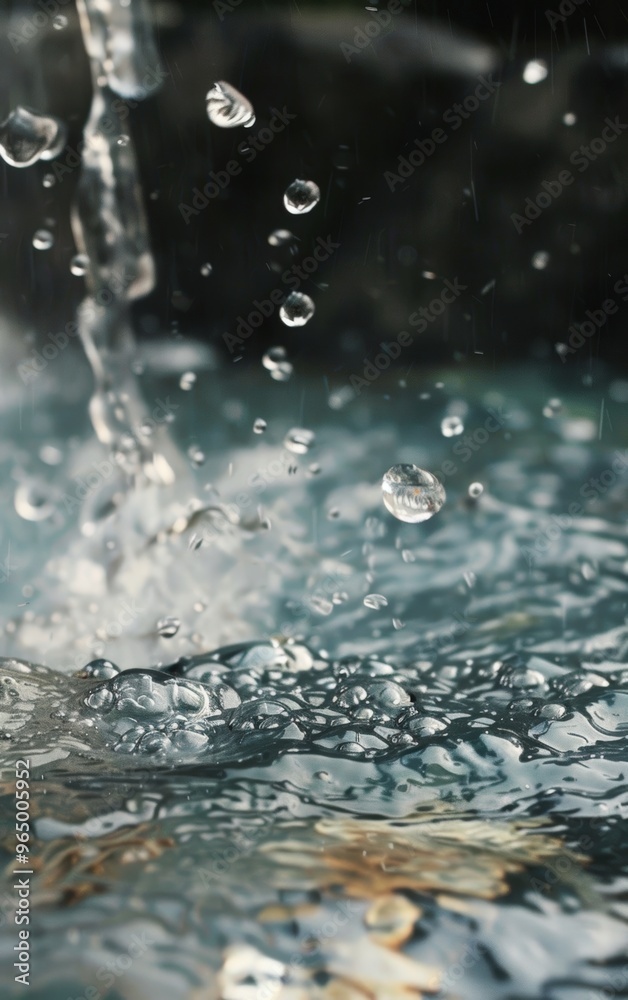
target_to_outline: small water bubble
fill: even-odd
[[[53,235],[49,230],[43,229],[39,229],[33,234],[32,243],[33,247],[38,250],[46,250],[51,248],[54,243],[54,239]]]
[[[299,327],[303,326],[311,319],[315,311],[314,301],[306,294],[295,291],[289,294],[280,309],[280,317],[284,324],[290,327]]]
[[[468,494],[470,498],[475,499],[479,498],[483,494],[484,488],[482,483],[478,482],[474,482],[468,486]]]
[[[544,416],[548,418],[552,418],[558,415],[562,408],[562,401],[557,398],[552,398],[547,402],[542,411]]]
[[[570,127],[576,124],[577,120],[577,116],[572,112],[568,112],[563,115],[562,121],[566,126]]]
[[[213,268],[210,263],[206,262],[201,266],[200,271],[201,276],[206,277],[212,275]]]
[[[272,378],[277,381],[287,381],[293,373],[293,367],[291,362],[287,360],[287,354],[284,347],[279,346],[270,348],[263,356],[262,361],[263,366],[268,370]]]
[[[51,188],[55,185],[56,181],[55,175],[51,173],[47,173],[43,175],[42,184],[44,188]]]
[[[177,617],[171,616],[167,616],[157,621],[157,633],[163,638],[172,638],[178,633],[181,623]]]
[[[246,97],[230,84],[224,81],[217,81],[206,95],[206,108],[208,117],[211,122],[219,127],[230,128],[239,126],[250,127],[254,124],[256,119],[253,107]]]
[[[450,416],[444,418],[441,422],[441,431],[444,437],[448,438],[462,434],[464,430],[464,425],[461,419],[456,416]]]
[[[387,606],[388,605],[388,601],[384,595],[373,593],[364,597],[363,604],[368,608],[374,610],[378,610]]]
[[[198,446],[192,445],[188,450],[188,456],[191,462],[194,467],[201,467],[206,460],[206,455]]]
[[[382,482],[383,502],[389,512],[398,519],[408,523],[420,523],[429,519],[441,509],[446,499],[445,490],[436,476],[411,464],[394,465],[385,475]]]
[[[254,421],[253,428],[254,433],[259,435],[264,433],[267,428],[267,422],[262,418],[258,418]]]
[[[44,483],[34,481],[22,483],[15,489],[14,504],[17,514],[25,520],[35,522],[46,520],[54,513],[54,507],[49,499],[47,490]]]
[[[309,451],[315,440],[315,435],[313,431],[303,428],[292,428],[284,438],[284,446],[290,451],[296,454],[303,455]]]
[[[295,237],[293,233],[286,229],[276,229],[269,234],[268,239],[268,244],[271,246],[276,247],[288,245],[295,241]]]
[[[68,22],[68,18],[62,14],[57,14],[53,19],[52,24],[54,29],[58,31],[63,30],[67,26]]]
[[[287,210],[292,214],[303,214],[311,211],[320,200],[320,189],[313,181],[307,180],[296,179],[287,188],[284,195],[284,204]]]
[[[86,274],[89,264],[89,259],[86,254],[80,253],[72,257],[70,264],[70,268],[71,274],[78,277],[82,277]]]
[[[550,260],[550,254],[546,251],[538,251],[533,256],[531,260],[531,264],[534,269],[540,270],[544,270],[547,266]]]
[[[9,165],[21,168],[27,167],[40,159],[49,160],[57,156],[65,144],[66,130],[62,122],[54,117],[40,114],[19,106],[0,124],[0,154]]]
[[[541,82],[547,78],[548,74],[548,67],[546,61],[541,59],[535,59],[528,62],[524,68],[523,73],[523,80],[528,84],[533,85]]]
[[[190,391],[194,386],[196,382],[197,377],[194,372],[189,371],[182,374],[180,380],[179,385],[182,390],[186,391]]]

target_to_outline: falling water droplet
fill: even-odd
[[[546,251],[539,251],[534,254],[531,260],[531,264],[534,269],[543,270],[547,267],[550,259],[550,254]]]
[[[189,371],[182,374],[180,380],[179,384],[181,389],[185,391],[190,391],[196,383],[196,373]]]
[[[157,622],[157,633],[163,638],[171,638],[175,636],[179,630],[181,622],[178,618],[172,616],[168,616],[161,619]]]
[[[296,179],[288,187],[284,195],[284,204],[287,210],[292,214],[303,214],[311,211],[320,200],[320,189],[313,181]]]
[[[208,117],[213,124],[221,127],[228,128],[240,126],[251,127],[255,122],[255,114],[252,106],[246,97],[230,84],[224,81],[217,81],[206,95],[206,106]]]
[[[527,83],[532,85],[541,82],[547,78],[548,74],[548,67],[545,61],[540,59],[536,59],[528,62],[524,68],[523,73],[523,80]]]
[[[287,360],[287,355],[284,347],[278,346],[269,349],[264,355],[262,359],[262,364],[269,372],[272,378],[277,381],[288,381],[292,374],[293,370],[293,366],[291,362]]]
[[[192,445],[188,450],[188,456],[193,466],[197,467],[201,467],[204,463],[206,459],[205,453],[197,445]]]
[[[563,115],[562,121],[566,126],[570,127],[576,124],[577,120],[577,116],[572,112],[568,112]]]
[[[212,274],[213,268],[210,263],[205,263],[201,266],[200,271],[201,274],[204,278]]]
[[[268,237],[268,244],[274,247],[287,245],[294,241],[295,239],[294,235],[288,229],[277,229],[270,233]]]
[[[296,454],[303,455],[307,453],[314,443],[315,435],[313,431],[303,428],[292,428],[288,433],[284,439],[284,446],[290,451]]]
[[[484,489],[483,485],[479,482],[475,482],[470,484],[468,490],[468,494],[470,498],[475,499],[479,498],[483,494]]]
[[[267,422],[262,418],[257,418],[254,423],[253,430],[255,434],[260,434],[264,433],[267,427]]]
[[[550,418],[556,417],[562,408],[562,403],[560,399],[556,398],[551,398],[544,407],[542,412],[545,417]]]
[[[52,23],[55,30],[62,30],[68,25],[68,20],[66,16],[62,14],[54,16]]]
[[[78,253],[70,260],[70,270],[72,275],[79,277],[84,276],[89,265],[89,260],[86,254]]]
[[[387,606],[388,605],[388,601],[384,595],[373,593],[364,597],[363,604],[368,608],[374,610],[378,610]]]
[[[444,437],[450,438],[462,434],[464,430],[464,426],[462,420],[456,416],[451,416],[444,418],[441,422],[441,431]]]
[[[24,168],[40,160],[50,160],[61,152],[65,143],[66,131],[62,122],[53,117],[37,113],[18,106],[0,125],[0,154],[10,166]]]
[[[280,309],[280,317],[284,324],[290,327],[300,327],[305,325],[312,317],[315,311],[315,307],[311,298],[305,294],[295,291],[289,294]]]
[[[28,521],[36,522],[45,520],[53,514],[54,508],[48,498],[44,483],[34,482],[23,482],[15,489],[14,502],[15,509],[19,516]]]
[[[49,230],[41,229],[36,231],[33,236],[32,243],[33,247],[38,250],[46,250],[51,248],[54,243],[54,238],[52,234]]]
[[[419,523],[429,519],[442,508],[446,498],[445,490],[436,476],[411,464],[394,465],[383,477],[382,485],[384,505],[393,516],[407,523]]]
[[[55,185],[56,181],[55,176],[51,173],[47,173],[43,175],[42,184],[44,188],[51,188]]]

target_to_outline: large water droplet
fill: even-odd
[[[163,638],[171,638],[175,636],[179,630],[181,624],[179,619],[175,617],[170,616],[160,619],[157,623],[157,633]]]
[[[388,605],[388,601],[384,595],[375,593],[373,593],[366,596],[363,601],[364,605],[368,608],[374,610],[378,610]]]
[[[54,238],[52,234],[49,230],[41,229],[35,232],[32,239],[32,244],[35,249],[42,250],[50,249],[54,243]]]
[[[206,95],[208,117],[213,124],[226,128],[241,126],[250,127],[255,123],[255,114],[252,106],[246,97],[230,84],[224,81],[217,81]]]
[[[296,179],[288,187],[284,195],[284,204],[287,210],[292,214],[303,214],[311,211],[320,200],[320,189],[313,181]]]
[[[383,477],[382,486],[384,506],[398,519],[408,523],[419,523],[429,519],[442,508],[446,498],[445,490],[436,476],[411,464],[394,465]]]
[[[58,155],[65,145],[66,131],[62,122],[51,116],[40,114],[19,106],[0,124],[0,154],[8,164],[21,168],[29,166],[40,159],[49,160]]]
[[[79,277],[84,276],[89,265],[89,260],[86,254],[78,253],[70,260],[70,270],[72,275]]]
[[[286,326],[295,327],[304,326],[311,318],[314,315],[315,309],[314,303],[310,297],[303,293],[295,291],[290,293],[280,308],[280,317]]]

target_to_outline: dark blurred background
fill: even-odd
[[[624,365],[628,305],[614,288],[628,270],[626,189],[628,145],[620,126],[628,120],[628,18],[616,2],[411,2],[391,13],[387,2],[168,2],[151,3],[165,75],[163,87],[127,112],[138,155],[159,278],[154,293],[134,305],[139,338],[193,336],[211,343],[224,364],[256,365],[267,346],[284,343],[292,357],[331,374],[352,372],[408,326],[410,314],[439,297],[446,279],[465,289],[407,348],[408,365],[447,362],[463,365],[475,356],[494,366],[530,357],[562,371],[588,371],[595,362]],[[29,40],[16,44],[21,31],[47,4],[8,4],[0,50],[2,117],[19,102],[56,115],[68,122],[68,148],[54,161],[18,171],[0,160],[0,304],[5,330],[25,343],[14,360],[65,327],[83,293],[83,279],[70,276],[69,264],[75,250],[68,221],[78,175],[76,151],[91,98],[89,71],[73,3],[58,6],[68,25],[54,27],[54,0],[47,0],[50,15]],[[316,301],[316,315],[305,328],[286,329],[276,310],[240,349],[229,350],[223,338],[276,288],[290,291],[283,273],[310,255],[319,237],[341,244],[299,287]],[[204,96],[215,80],[228,80],[251,99],[258,118],[252,129],[219,129],[208,122]],[[319,206],[300,218],[283,208],[283,190],[296,177],[315,180],[322,192]],[[576,325],[611,298],[618,306],[577,351],[560,356]],[[296,117],[253,157],[241,147],[268,125],[277,108]],[[532,221],[515,223],[529,205],[567,169],[573,178]],[[439,127],[445,135],[434,151],[397,181],[401,163]],[[192,200],[232,159],[242,168],[214,198]],[[607,119],[618,119],[617,136],[588,160],[578,149],[600,139]],[[43,227],[55,232],[55,245],[46,252],[32,249],[32,233]],[[285,247],[270,247],[268,234],[286,227],[297,239]],[[475,108],[454,128],[463,101]],[[54,174],[54,186],[43,187],[44,174]]]

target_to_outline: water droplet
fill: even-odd
[[[206,262],[201,266],[200,271],[201,275],[204,277],[210,276],[212,274],[213,268],[210,263]]]
[[[368,609],[378,610],[387,606],[388,602],[385,596],[377,593],[373,593],[364,597],[363,603]]]
[[[311,211],[320,200],[320,189],[313,181],[296,179],[288,187],[284,195],[284,204],[287,210],[292,214],[303,214]]]
[[[284,324],[290,327],[300,327],[305,325],[312,317],[315,311],[315,307],[311,298],[305,294],[295,291],[290,293],[280,308],[280,317]]]
[[[556,398],[551,398],[544,407],[542,412],[545,417],[552,418],[556,416],[562,410],[562,403],[560,399]]]
[[[253,426],[253,430],[255,434],[262,434],[267,428],[267,422],[262,418],[257,418],[254,422]]]
[[[548,72],[548,67],[545,60],[537,59],[528,62],[524,68],[523,73],[523,81],[532,85],[541,82],[547,78]]]
[[[42,183],[44,188],[51,188],[55,185],[56,181],[55,176],[51,173],[47,173],[43,175]]]
[[[15,491],[14,500],[15,509],[19,516],[28,521],[35,522],[42,521],[50,517],[54,513],[54,508],[48,497],[46,488],[44,483],[34,482],[26,482],[19,484]]]
[[[281,381],[286,381],[291,377],[293,370],[293,366],[287,359],[286,351],[284,347],[279,346],[270,348],[264,355],[262,359],[263,366],[267,369],[274,380]]]
[[[482,484],[478,482],[475,482],[469,485],[468,492],[469,498],[475,499],[479,498],[483,494],[484,488]]]
[[[429,519],[442,508],[446,498],[445,490],[436,476],[411,464],[394,465],[383,477],[382,486],[384,504],[391,514],[400,520],[410,523],[419,523]]]
[[[55,30],[62,30],[68,25],[68,20],[66,16],[62,14],[54,16],[52,23]]]
[[[444,437],[450,438],[462,434],[464,430],[464,426],[462,420],[456,416],[450,416],[444,418],[441,422],[441,431]]]
[[[249,100],[234,87],[225,81],[217,81],[206,95],[206,108],[208,117],[213,124],[225,128],[230,128],[240,126],[251,127],[255,122],[255,113]]]
[[[117,137],[117,144],[122,147],[129,146],[130,138],[127,134],[123,134]]]
[[[61,121],[53,117],[37,113],[18,106],[0,125],[0,154],[9,165],[21,168],[29,166],[40,159],[49,160],[58,155],[65,144],[66,132],[65,127]]]
[[[392,620],[393,628],[396,630],[400,630],[404,628],[405,628],[405,624],[401,619],[397,618],[393,618]]]
[[[201,467],[204,463],[206,459],[205,453],[197,445],[192,445],[188,450],[188,456],[193,466],[197,467]]]
[[[72,275],[79,277],[84,276],[89,266],[89,259],[86,254],[78,253],[70,260],[70,270]]]
[[[33,247],[38,250],[46,250],[51,248],[54,243],[54,238],[52,234],[49,230],[41,229],[36,231],[33,236],[32,243]]]
[[[290,451],[296,454],[303,455],[307,453],[314,443],[315,435],[313,431],[302,428],[292,428],[288,433],[284,439],[284,446]]]
[[[276,229],[268,235],[268,244],[274,247],[287,245],[293,242],[295,238],[292,232],[286,229]]]
[[[546,251],[538,251],[533,256],[531,260],[531,264],[534,269],[543,270],[547,267],[550,259],[550,254]]]
[[[178,618],[171,616],[160,619],[157,623],[157,633],[163,638],[171,638],[175,636],[179,630],[181,622]]]
[[[572,112],[566,112],[562,119],[563,123],[567,126],[570,127],[576,124],[577,120],[577,116]]]
[[[179,384],[181,389],[185,391],[190,391],[196,383],[196,373],[188,371],[182,374],[180,380]]]

